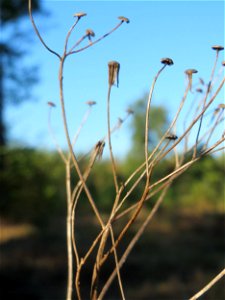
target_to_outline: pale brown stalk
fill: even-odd
[[[127,259],[128,256],[140,237],[143,233],[145,229],[156,212],[161,204],[164,198],[169,187],[169,184],[163,191],[150,213],[143,224],[141,226],[131,241],[125,251],[118,263],[118,266],[121,270],[121,268]],[[110,286],[115,277],[117,273],[117,270],[114,270],[107,281],[100,293],[98,299],[98,300],[102,300]]]
[[[193,296],[190,298],[188,299],[191,300],[196,300],[198,299],[204,294],[214,285],[225,275],[225,269],[224,269],[216,276],[203,288],[197,293]]]

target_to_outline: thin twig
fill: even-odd
[[[145,129],[145,155],[146,169],[146,173],[147,179],[149,182],[149,175],[148,160],[148,156],[149,132],[149,115],[151,102],[154,88],[157,80],[160,74],[166,66],[166,63],[158,72],[154,78],[153,82],[151,86],[148,98],[146,112]]]
[[[71,154],[71,157],[77,173],[83,185],[85,192],[93,210],[102,228],[104,228],[104,223],[101,217],[93,199],[84,179],[82,174],[77,160],[75,154],[74,155],[72,144],[69,135],[67,123],[67,119],[65,109],[64,99],[63,88],[63,69],[65,58],[64,56],[60,62],[59,74],[60,94],[60,99],[62,112],[63,124],[68,146]]]
[[[203,107],[203,111],[206,104],[206,101],[208,96],[211,91],[211,85],[214,75],[218,59],[219,55],[219,51],[216,52],[216,57],[213,68],[212,69],[212,70],[209,83],[208,82],[208,86],[205,97],[204,96]],[[201,116],[198,130],[196,138],[195,146],[193,154],[193,158],[194,157],[197,155],[197,151],[198,141],[201,129],[203,118],[204,112]]]
[[[67,161],[67,160],[56,138],[53,130],[51,124],[51,113],[52,109],[50,106],[49,110],[48,119],[48,126],[49,132],[52,138],[56,148],[62,160],[66,165]]]
[[[122,21],[111,30],[107,33],[102,36],[96,40],[92,42],[92,43],[85,46],[77,50],[76,50],[69,52],[68,51],[68,55],[69,55],[80,52],[90,47],[99,42],[103,39],[105,38],[112,33],[123,24],[123,21]]]
[[[32,5],[31,0],[28,0],[28,6],[29,16],[34,29],[40,41],[47,50],[58,57],[61,61],[61,56],[56,52],[47,46],[47,45],[44,41],[39,32],[39,30],[38,30],[33,18],[32,13]]]
[[[119,190],[117,175],[115,161],[112,148],[111,137],[110,119],[110,101],[111,89],[112,85],[110,83],[108,87],[107,104],[107,116],[108,134],[108,140],[110,155],[110,157],[112,165],[112,170],[114,182],[115,187],[116,191],[117,194]]]
[[[127,248],[121,258],[118,264],[119,268],[121,269],[131,251],[138,240],[149,223],[152,218],[155,214],[158,209],[164,198],[168,188],[169,188],[169,184],[164,190],[155,204],[153,208],[143,224],[142,224],[140,228],[135,235],[129,244]],[[98,300],[102,300],[105,295],[105,294],[109,288],[117,273],[117,272],[118,271],[114,270],[107,281],[100,293],[98,299]]]
[[[118,281],[120,289],[122,299],[125,300],[124,290],[123,289],[121,277],[120,272],[120,268],[119,266],[117,253],[115,247],[115,240],[113,231],[112,226],[110,226],[110,230],[111,238],[114,249],[114,255],[116,267],[116,271],[118,279]]]
[[[73,282],[73,263],[72,244],[72,237],[71,218],[71,179],[70,166],[68,162],[66,165],[66,183],[67,203],[67,244],[68,270],[68,274],[67,291],[67,295],[66,299],[68,300],[72,300]]]
[[[196,300],[200,297],[206,292],[218,281],[225,275],[225,269],[224,269],[216,276],[203,288],[197,293],[188,300]]]

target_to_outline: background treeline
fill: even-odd
[[[8,148],[4,154],[4,168],[1,173],[1,197],[0,208],[2,216],[9,217],[16,221],[30,222],[33,224],[42,226],[52,218],[65,215],[65,190],[64,186],[65,178],[65,171],[64,166],[59,157],[58,153],[52,152],[46,152],[34,149]],[[204,159],[195,165],[177,179],[170,190],[163,205],[163,209],[189,211],[193,213],[220,212],[224,210],[224,184],[223,179],[225,174],[224,165],[224,156],[215,156]],[[88,183],[98,207],[104,212],[110,211],[111,206],[111,196],[114,192],[114,187],[111,175],[111,167],[110,162],[106,160],[102,160],[97,162],[89,179]],[[135,157],[128,156],[118,164],[119,176],[121,184],[134,167],[136,163]],[[162,177],[162,174],[169,174],[173,169],[174,163],[173,159],[168,159],[161,162],[161,167],[157,169],[161,174],[153,173],[153,182]],[[85,214],[85,207],[89,206],[84,196],[82,203],[81,211]],[[139,191],[140,187],[134,191],[134,199],[138,198]],[[73,181],[77,180],[74,174]],[[85,160],[84,159],[83,164],[85,168]]]

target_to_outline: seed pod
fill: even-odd
[[[120,64],[118,62],[114,61],[110,61],[108,64],[108,82],[110,86],[114,85],[116,81],[116,85],[118,88],[119,84],[119,76]]]
[[[225,109],[225,104],[222,103],[218,105],[218,108],[223,109]]]
[[[200,83],[203,85],[205,85],[205,83],[203,79],[201,78],[199,78]]]
[[[191,75],[195,73],[197,73],[199,72],[195,69],[188,69],[184,72],[188,75]]]
[[[192,91],[192,75],[196,73],[197,73],[199,72],[195,69],[187,69],[185,72],[185,74],[187,74],[189,81],[190,91]]]
[[[95,150],[97,153],[96,157],[99,159],[103,158],[102,157],[103,151],[105,146],[105,142],[103,141],[98,141],[98,142],[95,146]]]
[[[86,16],[87,14],[83,12],[77,12],[79,13],[75,13],[74,16],[75,17],[80,18]]]
[[[56,107],[55,103],[54,103],[50,101],[46,103],[51,107]]]
[[[178,137],[175,135],[171,133],[167,134],[168,135],[164,138],[171,140],[176,140]]]
[[[169,65],[170,66],[174,64],[172,59],[168,58],[162,58],[161,61],[162,64]]]
[[[87,29],[86,31],[86,35],[90,37],[94,37],[95,35],[94,31],[91,29]]]
[[[134,114],[134,111],[130,108],[129,108],[126,110],[127,114],[132,115],[130,114]]]
[[[131,21],[127,18],[122,16],[120,16],[117,18],[123,22],[129,23]]]
[[[218,52],[224,50],[224,47],[219,45],[216,45],[212,46],[212,49],[217,51]]]
[[[86,101],[85,103],[90,106],[92,106],[96,104],[96,102],[94,101],[89,100],[91,101]]]

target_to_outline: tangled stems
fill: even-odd
[[[174,64],[171,59],[165,58],[160,61],[163,65],[154,78],[149,93],[146,108],[144,135],[143,163],[137,167],[122,185],[119,185],[118,176],[112,146],[111,137],[114,130],[118,129],[124,120],[120,119],[117,125],[111,128],[110,119],[110,99],[112,86],[119,83],[119,63],[112,61],[109,65],[109,82],[107,98],[107,134],[102,140],[98,141],[90,155],[90,159],[83,171],[73,149],[78,136],[83,126],[82,122],[75,136],[74,141],[70,138],[65,107],[63,80],[64,64],[67,57],[71,55],[82,51],[97,43],[121,26],[125,22],[130,22],[127,18],[119,17],[119,23],[110,31],[96,40],[93,30],[87,29],[84,35],[68,48],[69,40],[74,29],[85,13],[78,13],[73,16],[77,18],[66,35],[62,55],[51,49],[44,41],[38,30],[31,13],[31,0],[28,0],[30,18],[37,36],[45,48],[59,59],[59,89],[62,117],[69,153],[62,152],[58,144],[50,125],[50,111],[49,115],[49,129],[61,158],[65,164],[66,176],[67,211],[67,241],[68,267],[67,300],[71,300],[73,296],[73,285],[75,286],[77,299],[82,300],[80,281],[83,268],[90,256],[96,254],[91,285],[91,300],[103,298],[113,279],[117,276],[122,300],[125,299],[120,270],[134,246],[157,211],[173,181],[202,157],[224,148],[218,148],[224,140],[224,136],[212,145],[209,145],[216,128],[223,120],[222,111],[218,113],[218,117],[214,121],[213,125],[204,135],[200,135],[203,116],[218,94],[224,83],[224,78],[215,93],[211,97],[212,83],[218,58],[218,53],[223,47],[214,45],[217,54],[207,91],[203,100],[200,104],[190,124],[178,138],[175,134],[178,118],[188,95],[192,90],[192,75],[198,71],[191,69],[187,70],[188,82],[176,114],[167,130],[151,153],[149,153],[149,140],[150,134],[149,126],[151,122],[149,118],[153,93],[158,77],[166,66]],[[107,220],[103,220],[103,216],[96,206],[95,201],[87,185],[87,181],[97,159],[101,157],[105,143],[108,139],[111,165],[111,170],[115,191],[115,196],[112,200],[112,208]],[[76,232],[77,206],[83,191],[100,226],[99,232],[93,240],[84,257],[80,256],[76,239]],[[151,199],[155,194],[160,194],[158,199],[135,233],[130,243],[128,243],[120,258],[117,254],[117,250],[126,233],[137,219],[146,201]],[[179,158],[176,146],[184,139],[188,139],[191,129],[200,119],[200,125],[194,145],[194,156],[184,163],[188,147],[184,148],[184,152]],[[172,151],[176,152],[173,157],[175,166],[174,170],[161,176],[156,182],[152,182],[152,175],[162,160]],[[100,271],[103,265],[108,259],[114,253],[115,266],[112,273],[101,290],[99,284]],[[121,228],[118,236],[114,236],[113,225],[130,212],[132,212],[125,224]],[[72,187],[71,174],[73,167],[79,178],[77,183]],[[140,194],[132,200],[133,192],[144,181],[144,186]],[[201,152],[197,157],[196,153],[197,144],[203,140],[207,139]],[[132,201],[132,205],[127,201],[127,208],[122,210],[123,205],[128,198]],[[109,236],[111,240],[111,247],[107,250],[106,243]],[[88,114],[84,118],[85,123]],[[211,98],[207,101],[209,94]],[[76,274],[74,268],[76,264]],[[92,100],[89,104],[93,104]],[[174,132],[170,132],[172,128]]]

